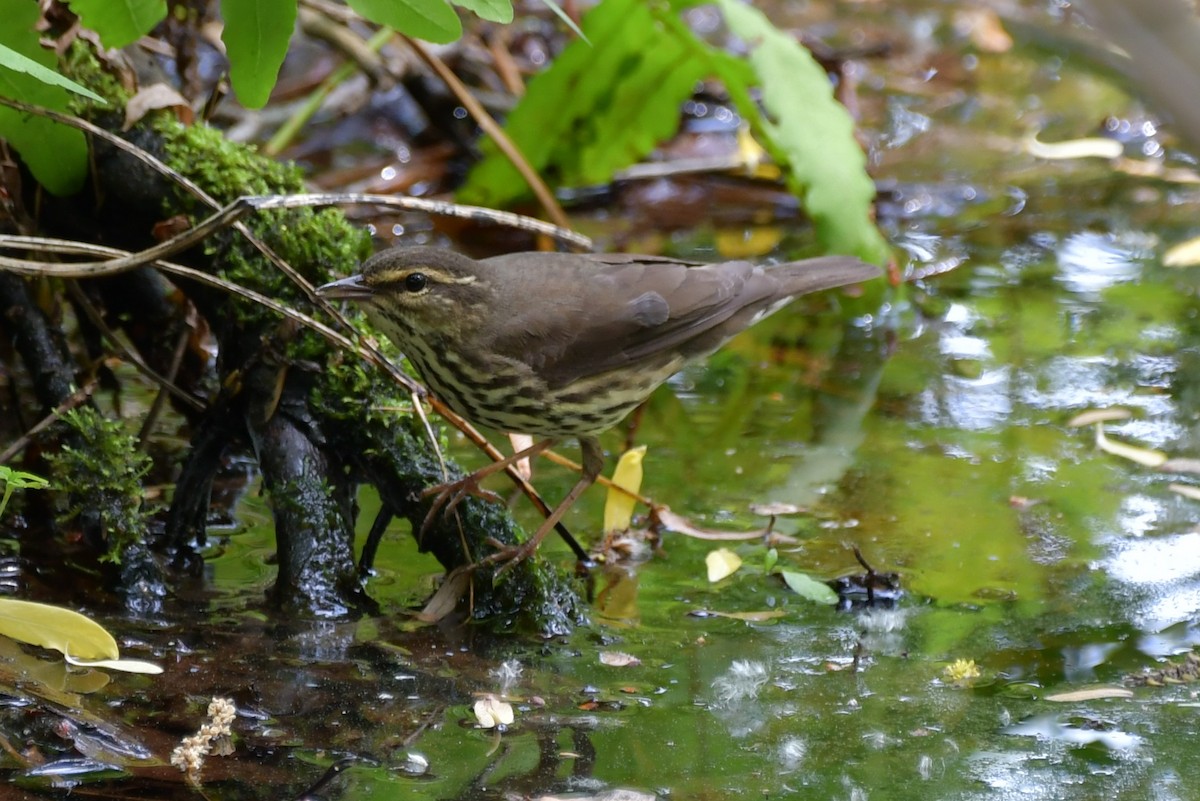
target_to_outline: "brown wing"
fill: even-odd
[[[498,295],[517,316],[503,325],[506,334],[490,343],[493,350],[526,363],[552,386],[563,386],[581,378],[655,358],[672,349],[679,349],[686,358],[713,350],[726,336],[705,337],[743,308],[766,301],[777,289],[777,281],[766,279],[764,271],[745,261],[701,266],[669,259],[637,257],[622,254],[583,257],[559,254],[515,254],[485,261],[501,263],[507,276],[519,275],[518,280],[507,280]],[[539,303],[529,304],[529,297],[538,298]],[[519,263],[519,274],[510,268]]]

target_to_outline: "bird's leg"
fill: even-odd
[[[595,437],[579,437],[582,457],[582,468],[579,480],[528,540],[516,546],[506,546],[496,543],[501,548],[480,564],[501,564],[495,575],[499,576],[533,554],[547,534],[550,532],[588,487],[592,485],[603,470],[605,459],[600,443]]]
[[[427,514],[418,536],[422,537],[439,512],[449,513],[466,497],[475,496],[494,501],[501,500],[496,494],[482,489],[479,483],[486,477],[503,470],[522,459],[534,456],[551,447],[556,442],[552,439],[544,439],[501,460],[492,463],[468,475],[456,480],[433,486],[423,491],[422,497],[436,496]]]
[[[385,502],[381,507],[375,519],[364,543],[360,557],[358,567],[360,577],[364,579],[373,573],[373,565],[379,544],[388,526],[395,517],[395,511]]]

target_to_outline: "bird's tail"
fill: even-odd
[[[882,273],[879,268],[852,257],[838,256],[828,256],[780,264],[770,268],[770,275],[780,281],[782,290],[781,294],[793,297],[832,288],[858,283],[879,277]]]

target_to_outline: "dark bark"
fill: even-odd
[[[31,378],[33,388],[43,416],[48,414],[68,399],[74,390],[75,375],[73,366],[60,348],[61,339],[29,294],[26,280],[12,274],[0,273],[0,313],[6,335],[13,344]]]
[[[440,563],[448,567],[471,564],[489,553],[488,537],[509,545],[519,541],[519,530],[505,508],[470,497],[462,502],[452,514],[439,514],[425,522],[433,499],[422,496],[424,489],[464,475],[452,462],[446,464],[449,475],[445,477],[422,429],[412,417],[399,418],[388,426],[372,418],[364,425],[360,419],[338,415],[330,429],[340,451],[353,455],[350,460],[366,481],[377,487],[382,503],[396,515],[407,520],[422,552],[432,553]],[[460,612],[481,618],[529,615],[546,634],[566,633],[586,617],[576,592],[555,569],[534,558],[518,564],[508,579],[494,586],[489,569],[473,574],[473,592],[463,598]]]
[[[275,522],[279,574],[272,594],[277,608],[317,616],[342,616],[374,608],[362,589],[353,559],[353,526],[347,524],[355,487],[348,482],[333,479],[337,472],[333,458],[315,441],[311,427],[298,423],[287,410],[304,410],[305,399],[298,396],[284,399],[276,413],[264,420],[247,421],[265,484],[270,494]]]

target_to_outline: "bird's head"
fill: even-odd
[[[328,300],[345,299],[361,304],[371,321],[403,350],[417,337],[427,342],[445,336],[459,336],[485,318],[488,307],[487,285],[480,274],[479,263],[455,251],[429,247],[401,247],[381,252],[365,261],[359,274],[323,285],[316,291]]]

